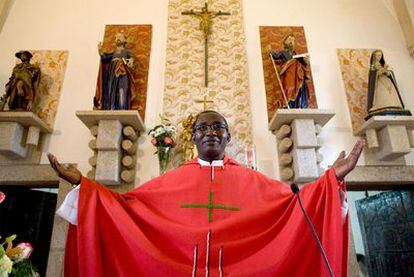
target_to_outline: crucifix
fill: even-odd
[[[198,17],[200,20],[200,29],[203,33],[204,39],[204,45],[205,49],[204,53],[205,59],[205,64],[204,71],[205,69],[204,83],[205,87],[208,87],[208,42],[209,36],[211,33],[211,29],[212,19],[218,16],[226,15],[230,15],[230,13],[229,12],[225,12],[217,11],[219,12],[209,11],[208,8],[208,4],[207,1],[201,9],[201,11],[195,11],[192,9],[189,11],[185,11],[180,14],[185,15],[190,15]]]
[[[202,103],[203,105],[203,111],[206,111],[207,109],[207,103],[213,103],[215,102],[211,100],[207,100],[207,96],[203,96],[205,97],[203,99],[195,100],[196,103]]]

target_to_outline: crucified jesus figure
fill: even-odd
[[[197,17],[200,18],[200,29],[203,33],[204,34],[204,38],[206,41],[211,33],[211,29],[212,19],[218,16],[223,15],[230,15],[230,13],[228,12],[223,12],[219,11],[217,12],[209,11],[208,9],[208,5],[209,4],[205,3],[204,7],[201,8],[201,11],[195,12],[192,8],[190,11],[186,11],[182,12],[182,15],[192,15]]]
[[[208,5],[209,4],[205,3],[204,7],[201,8],[201,11],[195,11],[192,9],[189,11],[185,11],[180,14],[185,15],[192,15],[198,17],[200,20],[200,29],[203,33],[204,39],[205,53],[205,77],[204,79],[205,87],[208,87],[208,40],[209,36],[211,33],[211,29],[212,19],[219,16],[224,15],[230,15],[230,13],[228,12],[224,12],[220,11],[216,12],[210,11],[208,9]]]

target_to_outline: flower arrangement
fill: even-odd
[[[150,130],[148,134],[152,137],[151,142],[158,150],[153,154],[158,154],[159,165],[161,174],[166,171],[170,156],[170,152],[172,148],[176,146],[175,138],[177,130],[176,127],[171,124],[170,120],[160,115],[161,120],[161,124],[157,125]]]
[[[171,122],[166,118],[160,115],[161,120],[161,124],[157,125],[153,128],[150,130],[148,134],[152,137],[151,143],[156,147],[174,147],[176,144],[174,140],[177,131],[175,126],[171,125]]]
[[[13,235],[6,238],[0,245],[0,277],[17,276],[24,276],[35,277],[40,276],[36,271],[36,270],[29,260],[28,260],[33,250],[33,248],[30,243],[24,242],[17,244],[14,248],[13,243],[17,235]],[[0,204],[4,201],[6,197],[4,193],[0,191]],[[2,238],[0,235],[0,242]]]

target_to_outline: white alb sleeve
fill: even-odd
[[[349,206],[348,204],[346,192],[341,188],[339,188],[339,195],[341,202],[341,213],[342,223],[344,224],[346,219],[347,213],[348,215]]]
[[[80,188],[80,185],[78,185],[67,194],[63,202],[59,208],[57,209],[56,214],[58,215],[73,225],[77,225],[78,221],[78,204]]]

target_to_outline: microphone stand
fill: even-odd
[[[332,269],[329,263],[328,259],[324,250],[321,242],[312,223],[305,210],[303,206],[301,198],[299,194],[299,187],[295,184],[291,184],[290,189],[291,187],[292,192],[296,195],[299,202],[300,207],[303,213],[309,227],[316,242],[325,264],[329,272],[330,277],[334,277]]]

